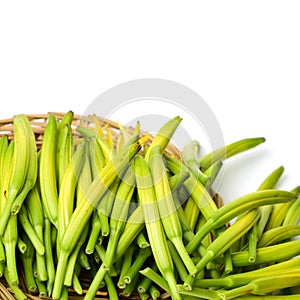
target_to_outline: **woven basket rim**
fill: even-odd
[[[120,123],[114,121],[104,117],[96,115],[86,115],[74,114],[73,116],[72,127],[73,135],[78,137],[81,135],[75,130],[78,125],[90,126],[95,124],[94,123],[93,119],[95,116],[100,123],[105,129],[104,132],[105,135],[108,130],[112,133],[113,137],[116,137],[120,131]],[[43,138],[43,134],[46,127],[47,121],[50,115],[54,115],[57,120],[61,120],[66,113],[60,112],[49,112],[40,114],[36,113],[30,114],[24,114],[28,119],[36,136],[37,147],[40,147]],[[7,135],[10,140],[13,139],[13,135],[14,125],[13,126],[14,115],[13,117],[5,119],[0,120],[0,137],[3,135]],[[171,143],[169,143],[165,151],[168,154],[174,156],[178,159],[182,160],[181,152],[176,146]],[[147,132],[141,129],[141,136],[148,135],[150,143],[154,137]],[[126,127],[130,134],[134,132],[134,128],[130,126]]]

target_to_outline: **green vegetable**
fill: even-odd
[[[158,268],[169,285],[171,292],[172,299],[181,299],[177,291],[172,260],[170,255],[162,225],[159,215],[158,207],[150,171],[149,167],[143,157],[137,156],[134,161],[134,169],[136,177],[139,201],[142,206],[145,217],[145,223],[152,251]]]
[[[300,209],[299,186],[291,191],[274,189],[284,170],[282,166],[273,171],[260,185],[257,191],[248,193],[224,205],[219,191],[213,189],[224,160],[264,142],[264,138],[243,139],[199,157],[200,144],[196,141],[188,141],[181,152],[169,142],[181,121],[181,117],[176,117],[165,123],[155,136],[143,132],[138,121],[134,129],[93,116],[83,118],[75,130],[76,117],[72,111],[57,119],[52,113],[45,122],[43,138],[39,135],[40,131],[35,129],[36,124],[23,115],[17,115],[13,120],[13,135],[0,136],[0,276],[4,276],[16,299],[28,299],[19,286],[19,274],[24,274],[28,292],[63,300],[73,298],[73,292],[84,296],[84,300],[93,300],[101,288],[112,299],[119,299],[120,295],[145,299],[171,298],[178,299],[294,299],[300,295],[292,295],[292,287],[300,285],[299,267],[300,239],[299,213]],[[11,299],[10,293],[2,287],[1,297]]]

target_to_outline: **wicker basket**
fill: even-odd
[[[35,134],[37,148],[40,149],[43,139],[44,131],[50,114],[54,115],[59,121],[64,117],[64,113],[50,112],[46,114],[30,114],[26,115],[32,127]],[[74,138],[80,137],[78,132],[76,130],[76,126],[81,125],[90,126],[94,126],[94,120],[95,116],[88,116],[74,115],[72,126]],[[101,125],[105,127],[104,134],[110,131],[115,142],[120,130],[119,123],[99,117],[97,118]],[[78,300],[83,299],[84,295],[86,292],[91,281],[90,275],[86,272],[82,272],[80,279],[83,289],[83,295],[81,296],[77,295],[71,288],[69,291],[69,299],[74,300]],[[7,135],[11,141],[14,136],[13,118],[0,120],[0,136]],[[39,300],[42,299],[47,299],[51,300],[52,298],[45,297],[41,298],[38,296],[31,294],[28,290],[25,281],[24,273],[21,267],[19,269],[20,287],[25,293],[29,299]],[[0,299],[11,300],[15,300],[16,299],[10,290],[4,278],[0,278]],[[169,144],[165,151],[175,157],[181,160],[181,152],[173,144]],[[108,299],[108,293],[105,291],[98,291],[97,295],[95,299]],[[223,202],[219,194],[213,193],[215,201],[218,207],[222,207]],[[169,299],[169,295],[165,292],[159,299]],[[139,299],[138,295],[134,295],[129,298],[123,298],[126,299]],[[127,129],[131,132],[135,129],[129,126]],[[154,138],[149,135],[149,142]],[[123,299],[121,295],[119,299]]]

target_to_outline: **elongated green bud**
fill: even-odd
[[[58,202],[57,178],[56,175],[56,148],[57,128],[57,124],[54,115],[50,115],[44,134],[44,138],[41,150],[40,162],[39,175],[39,181],[42,201],[44,210],[47,217],[55,227],[57,227]]]
[[[155,146],[159,145],[162,153],[168,144],[175,131],[179,125],[182,120],[179,116],[176,116],[176,117],[170,120],[162,126],[158,132],[155,136],[147,151],[145,156],[145,160],[148,162],[151,151]]]
[[[247,138],[249,139],[244,139],[233,143],[226,146],[218,149],[200,158],[200,164],[201,170],[205,171],[206,170],[214,163],[221,160],[221,161],[225,159],[233,156],[237,154],[245,151],[255,147],[264,142],[266,138]]]
[[[166,239],[160,218],[158,209],[150,171],[146,161],[141,157],[137,156],[134,161],[134,169],[136,176],[136,180],[138,191],[139,199],[142,206],[145,217],[145,223],[151,247],[157,266],[170,287],[172,299],[182,299],[177,292],[172,260],[170,254],[167,244]]]

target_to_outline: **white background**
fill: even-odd
[[[226,144],[244,137],[263,136],[268,140],[263,146],[229,161],[220,189],[226,201],[244,193],[253,191],[270,171],[282,164],[287,168],[281,186],[289,190],[300,183],[299,169],[300,165],[299,122],[298,103],[300,99],[300,45],[299,41],[300,21],[300,1],[294,1],[145,1],[40,1],[0,1],[0,119],[6,118],[18,113],[42,113],[50,111],[72,111],[81,114],[90,102],[107,89],[128,80],[151,77],[169,79],[182,83],[197,92],[208,104],[214,112],[222,128]]]

